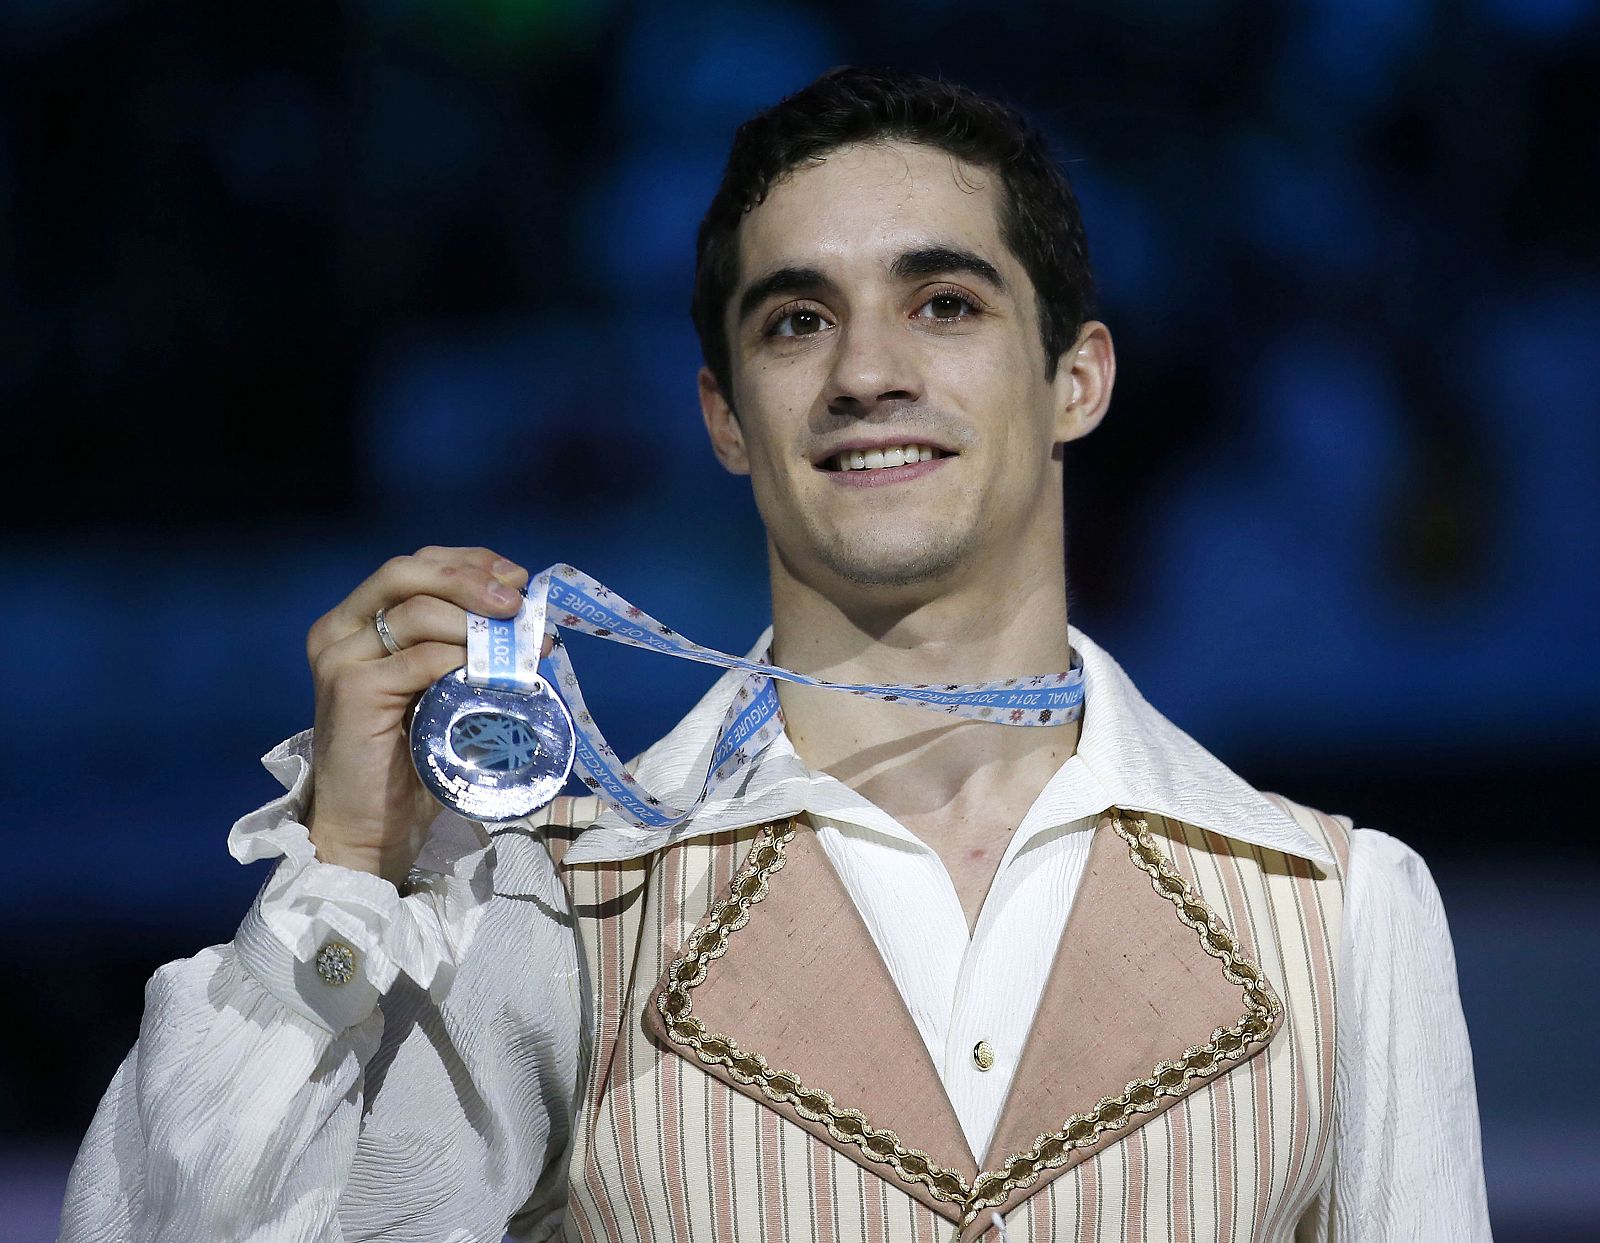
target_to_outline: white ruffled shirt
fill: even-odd
[[[320,1240],[366,1237],[421,1241],[550,1236],[564,1206],[564,1151],[588,1033],[564,891],[546,853],[526,834],[440,815],[405,897],[382,879],[317,861],[301,819],[309,798],[309,731],[263,758],[288,793],[235,823],[228,848],[240,862],[281,857],[232,942],[162,968],[151,981],[139,1040],[108,1090],[71,1174],[61,1237],[71,1243],[126,1238]],[[1161,813],[1243,840],[1331,863],[1299,826],[1150,706],[1112,658],[1074,627],[1068,633],[1085,666],[1085,712],[1077,751],[1045,786],[1012,837],[972,934],[948,874],[933,849],[845,784],[809,771],[782,737],[736,783],[669,835],[604,815],[567,852],[570,861],[630,858],[682,839],[808,811],[915,1021],[975,1152],[986,1149],[1074,897],[1095,818],[1112,805]],[[1335,1097],[1334,1217],[1342,1238],[1488,1240],[1475,1089],[1447,922],[1426,864],[1398,840],[1373,830],[1354,831],[1343,926]],[[642,784],[671,801],[693,797],[738,675],[729,675],[633,767]],[[330,986],[315,971],[315,954],[331,939],[355,949],[356,978]],[[979,1073],[970,1054],[980,1038],[995,1050],[995,1067]],[[1389,1103],[1404,1097],[1407,1126],[1399,1130]]]

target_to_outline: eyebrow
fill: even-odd
[[[790,296],[819,290],[833,293],[837,286],[819,270],[807,267],[787,266],[772,271],[749,286],[739,300],[737,321],[741,323],[760,305],[777,296]]]
[[[1009,292],[1006,283],[995,265],[973,252],[955,247],[937,245],[904,252],[896,258],[891,266],[891,275],[901,279],[914,279],[946,274],[962,274],[978,278],[1003,293]]]
[[[1009,293],[1008,286],[996,266],[972,251],[945,245],[934,245],[901,252],[890,265],[890,274],[897,279],[921,279],[942,274],[962,274],[980,279],[1002,293]],[[786,266],[774,270],[751,284],[739,298],[737,321],[741,323],[762,304],[775,297],[799,295],[814,291],[835,292],[837,285],[819,269],[799,266]]]

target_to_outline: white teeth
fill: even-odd
[[[832,461],[832,469],[839,471],[891,468],[923,461],[933,460],[937,455],[931,446],[908,444],[883,450],[851,451],[840,452]]]

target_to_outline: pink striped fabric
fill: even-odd
[[[822,1240],[932,1243],[955,1238],[955,1227],[887,1181],[648,1037],[640,1010],[684,939],[726,890],[759,831],[754,827],[687,841],[645,861],[577,865],[563,869],[584,946],[596,1035],[570,1160],[566,1239],[676,1243]],[[1207,1084],[1013,1208],[1005,1220],[1010,1239],[1086,1243],[1180,1240],[1186,1243],[1321,1238],[1296,1225],[1325,1223],[1329,1181],[1337,947],[1350,824],[1279,798],[1275,801],[1341,862],[1337,872],[1157,816],[1146,817],[1162,850],[1241,942],[1285,1003],[1285,1024],[1264,1052]],[[817,999],[818,1022],[850,1022]]]

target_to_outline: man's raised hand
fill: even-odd
[[[529,572],[487,548],[426,547],[389,560],[309,629],[306,646],[315,690],[315,725],[311,808],[306,821],[320,860],[377,874],[399,885],[419,853],[438,808],[419,782],[412,764],[407,733],[408,712],[420,692],[466,662],[466,624],[468,612],[503,618],[516,614]],[[380,608],[399,653],[388,652],[373,621]]]

